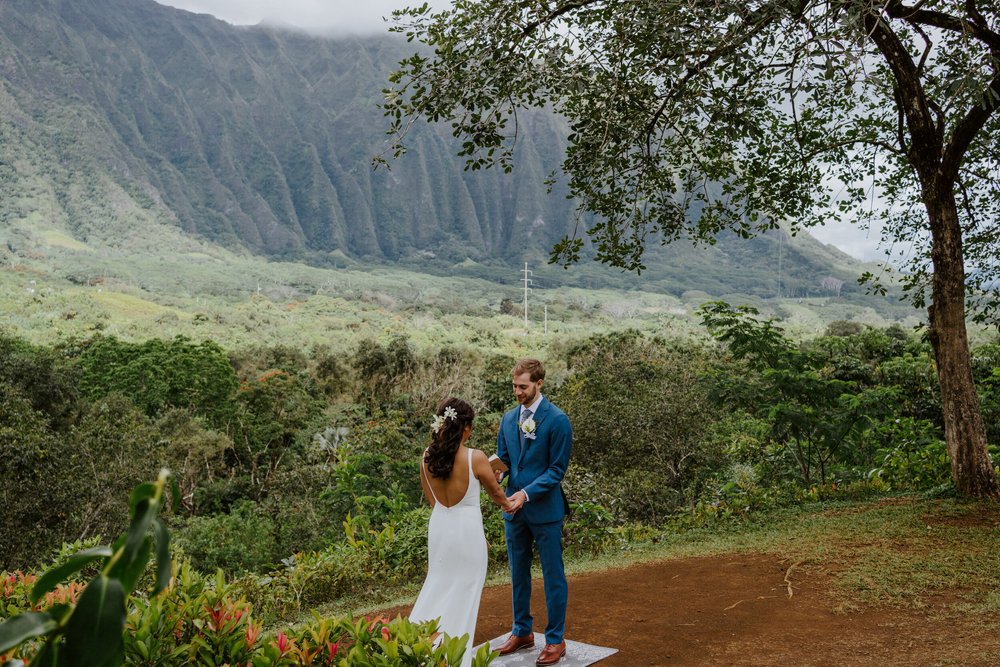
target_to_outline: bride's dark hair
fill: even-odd
[[[475,416],[475,412],[471,405],[462,399],[451,397],[441,402],[437,407],[435,422],[441,424],[436,431],[432,430],[432,442],[425,453],[424,461],[431,475],[440,479],[448,479],[452,470],[456,453],[461,443],[463,431],[467,425],[471,425]],[[446,411],[449,407],[448,414],[454,411],[454,416],[446,416]]]

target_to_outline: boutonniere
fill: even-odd
[[[526,439],[533,440],[536,436],[536,421],[531,417],[529,417],[520,423],[520,429]]]

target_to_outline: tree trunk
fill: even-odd
[[[932,260],[933,264],[932,303],[929,309],[930,323],[930,339],[934,350],[941,393],[946,442],[952,469],[952,477],[959,493],[964,496],[976,498],[1000,498],[1000,486],[988,451],[984,425],[973,377],[966,325],[963,241],[954,194],[951,188],[932,186],[924,188],[924,197],[929,217],[932,236]]]

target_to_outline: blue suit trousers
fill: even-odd
[[[539,524],[529,523],[520,513],[505,522],[505,535],[512,581],[513,633],[518,636],[532,635],[532,618],[530,610],[530,601],[532,585],[531,571],[534,549],[536,545],[541,563],[547,611],[547,624],[545,630],[546,644],[557,644],[563,641],[568,592],[562,555],[562,532],[563,520]]]

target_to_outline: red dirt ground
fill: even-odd
[[[835,613],[831,573],[817,567],[796,566],[767,555],[739,554],[728,556],[681,559],[635,566],[625,569],[571,576],[566,637],[577,641],[618,648],[620,652],[598,664],[602,667],[650,665],[747,666],[933,666],[994,667],[1000,655],[1000,635],[996,626],[988,631],[980,617],[978,625],[932,607],[924,610],[875,609]],[[510,632],[510,586],[496,586],[484,590],[476,632],[476,643]],[[532,604],[536,632],[545,628],[545,611],[540,579],[535,581]],[[408,613],[408,608],[395,608],[389,614]],[[789,598],[786,576],[794,591]]]

